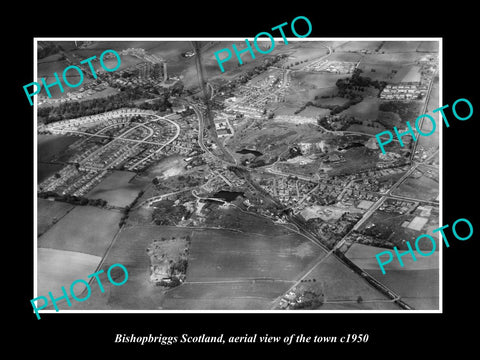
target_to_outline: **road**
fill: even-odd
[[[100,135],[100,132],[104,131],[108,128],[120,125],[118,124],[109,125],[106,127],[101,129],[94,134],[75,130],[65,130],[65,132],[86,135],[92,137],[99,137],[113,139],[109,143],[94,152],[80,162],[81,165],[89,160],[89,159],[105,150],[106,147],[119,140],[124,141],[132,142],[136,144],[135,147],[136,147],[142,144],[146,144],[160,146],[159,149],[136,162],[136,163],[129,167],[129,171],[133,169],[139,164],[158,154],[164,147],[170,144],[177,139],[180,133],[180,126],[175,122],[165,117],[147,112],[138,112],[134,115],[152,116],[157,118],[144,123],[139,123],[121,134],[119,136],[113,137],[105,135]],[[161,121],[162,120],[166,121],[176,127],[176,132],[174,136],[170,138],[167,142],[163,143],[148,141],[148,140],[154,133],[152,129],[147,126],[149,123]],[[131,139],[125,138],[128,134],[140,127],[145,127],[150,133],[141,140],[135,139]],[[108,165],[104,167],[108,169]],[[115,163],[115,160],[111,163]]]
[[[306,278],[323,262],[328,258],[333,258],[350,269],[365,281],[384,295],[389,301],[397,304],[400,308],[411,310],[413,308],[401,300],[400,296],[392,290],[374,278],[351,261],[339,250],[344,244],[348,236],[354,231],[361,227],[384,202],[387,198],[398,198],[407,199],[407,198],[391,194],[391,193],[416,170],[420,163],[413,163],[412,165],[400,179],[390,187],[390,189],[379,198],[345,236],[334,246],[330,248],[322,238],[307,227],[303,220],[294,215],[287,215],[283,217],[287,224],[294,225],[302,235],[306,237],[320,247],[324,252],[319,260],[316,262],[300,276],[286,292],[287,293],[298,285]],[[284,207],[278,200],[274,198],[252,180],[247,170],[236,167],[245,181],[258,191],[258,196],[262,197],[268,202],[272,202],[278,205],[280,209]],[[204,125],[205,120],[201,111],[194,107],[194,110],[198,117],[199,121],[199,144],[202,149],[213,157],[225,164],[233,165],[233,164],[220,158],[207,149],[204,143]],[[375,135],[356,132],[335,132],[325,129],[326,132],[333,133],[340,135],[345,135],[349,134],[374,136]],[[197,70],[201,73],[200,82],[205,91],[205,85],[203,77],[203,71],[200,60],[197,61]],[[286,176],[283,173],[276,171],[271,168],[268,168],[264,171],[277,175]],[[296,175],[300,179],[312,182],[311,178],[303,177]],[[273,302],[272,308],[275,308],[277,302],[283,295]],[[328,54],[321,59],[328,57],[333,51],[329,48]],[[285,83],[289,73],[284,73],[284,83]],[[213,141],[218,142],[215,136]],[[416,199],[409,199],[407,200],[416,201]],[[431,86],[428,93],[430,94]],[[302,201],[307,197],[305,196]]]
[[[131,170],[135,168],[138,164],[140,164],[159,153],[166,146],[170,144],[177,139],[180,133],[180,126],[175,122],[165,117],[161,117],[157,115],[154,115],[162,119],[167,121],[169,122],[176,127],[176,134],[169,140],[159,148],[159,149],[140,160],[128,168]]]

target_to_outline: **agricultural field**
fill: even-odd
[[[249,52],[242,54],[243,65],[239,66],[239,62],[234,53],[232,47],[233,43],[240,51],[246,47],[245,40],[232,40],[230,41],[215,42],[205,50],[202,51],[202,60],[205,71],[205,76],[212,80],[219,78],[226,80],[231,80],[237,76],[246,72],[257,66],[262,65],[265,59],[274,57],[279,54],[284,53],[288,50],[288,45],[284,45],[283,41],[275,42],[275,49],[267,55],[262,55],[255,51],[255,59],[252,58]],[[182,73],[183,77],[182,81],[188,86],[198,86],[198,79],[195,68],[195,60],[192,56],[190,59],[192,65],[187,70]],[[229,48],[232,53],[232,58],[228,61],[222,64],[226,72],[221,72],[220,68],[214,55],[215,52],[225,48]],[[228,52],[221,52],[218,57],[222,60],[227,56]]]
[[[323,304],[320,309],[323,310],[332,310],[339,311],[343,310],[347,311],[358,310],[368,310],[372,311],[381,310],[379,311],[386,310],[394,310],[398,311],[399,309],[397,305],[391,302],[385,301],[375,301],[363,302],[359,303],[354,300],[349,301],[341,302],[328,302]]]
[[[431,201],[435,201],[439,195],[439,189],[438,176],[435,180],[422,174],[424,172],[430,171],[426,168],[422,168],[421,166],[404,181],[393,193],[395,195],[405,196],[407,197]],[[418,171],[420,168],[422,171]]]
[[[380,52],[391,53],[406,53],[415,52],[420,44],[420,42],[416,41],[386,41],[382,47]]]
[[[166,310],[239,310],[269,310],[274,299],[282,294],[292,285],[287,282],[259,281],[246,281],[248,282],[218,283],[209,283],[205,284],[193,283],[188,282],[166,293],[162,308]]]
[[[335,51],[338,52],[342,51],[347,52],[352,52],[364,50],[368,50],[373,51],[377,49],[381,45],[382,41],[348,41],[335,47]]]
[[[202,212],[208,212],[205,222],[205,226],[212,227],[217,227],[234,230],[242,232],[273,236],[282,236],[294,233],[286,227],[276,225],[269,219],[263,217],[245,213],[233,207],[221,207],[216,203],[212,203],[205,206],[202,210]]]
[[[150,270],[148,266],[144,268],[136,267],[129,265],[123,264],[126,268],[129,276],[127,282],[121,286],[115,286],[110,283],[106,276],[101,277],[102,282],[105,292],[101,292],[96,281],[93,281],[90,285],[93,292],[87,302],[72,302],[71,308],[65,303],[59,305],[59,309],[70,310],[158,310],[162,309],[161,304],[164,297],[164,288],[156,286],[149,280]],[[101,268],[106,272],[112,264]]]
[[[126,207],[132,203],[140,191],[144,188],[147,183],[139,181],[135,179],[136,173],[125,171],[113,171],[110,175],[105,178],[86,195],[87,198],[92,199],[102,199],[107,201],[111,206]]]
[[[37,179],[38,183],[40,183],[44,180],[53,175],[64,167],[65,166],[61,164],[45,163],[39,163],[37,169]]]
[[[405,267],[401,267],[399,263],[395,258],[391,263],[384,265],[384,267],[387,275],[392,271],[400,271],[433,270],[439,268],[439,251],[435,251],[432,255],[425,257],[414,250],[417,261],[413,261],[412,256],[404,256],[402,259]],[[363,269],[370,273],[371,270],[377,270],[381,272],[376,256],[378,254],[385,250],[385,249],[363,244],[353,244],[345,255],[357,265]],[[382,281],[383,277],[379,277],[378,280]],[[389,256],[385,255],[385,259]]]
[[[395,83],[404,82],[420,82],[421,78],[420,71],[420,67],[418,66],[404,66],[401,70],[396,73],[395,76],[392,81]]]
[[[54,72],[57,72],[61,78],[64,69],[70,64],[65,60],[60,60],[58,53],[44,58],[38,62],[37,75],[37,82],[41,83],[41,78],[45,78],[48,84],[50,81],[54,82]],[[71,72],[75,74],[75,71]],[[54,87],[51,91],[55,88],[58,87]]]
[[[314,286],[320,288],[325,297],[326,303],[320,308],[321,310],[342,308],[351,310],[356,309],[366,310],[375,309],[382,309],[386,310],[393,309],[398,309],[397,305],[393,308],[384,295],[373,288],[358,275],[346,267],[335,258],[330,255],[312,271],[306,279],[308,281],[316,280],[314,282],[302,283],[306,286]],[[363,299],[363,303],[356,303],[359,296]]]
[[[370,218],[365,223],[361,225],[358,231],[377,240],[386,244],[393,244],[400,249],[407,249],[406,241],[413,245],[416,238],[421,235],[427,233],[431,235],[435,240],[437,252],[438,250],[439,233],[432,234],[431,231],[439,227],[438,210],[432,211],[431,216],[424,216],[429,219],[424,226],[419,230],[415,230],[412,225],[406,226],[401,226],[405,221],[409,225],[415,217],[419,216],[421,212],[417,209],[413,214],[406,214],[402,215],[397,213],[392,213],[380,210],[376,210]],[[431,250],[433,246],[429,239],[422,239],[419,243],[420,249],[427,251]],[[386,247],[392,247],[386,245]]]
[[[296,115],[298,115],[303,116],[315,119],[326,116],[330,114],[330,110],[317,107],[313,106],[307,106],[306,108]]]
[[[339,51],[337,50],[328,57],[328,60],[331,61],[353,62],[360,62],[362,59],[363,55],[358,53],[344,52]]]
[[[287,235],[271,237],[264,235],[243,234],[229,231],[214,230],[212,231],[196,232],[191,244],[189,265],[187,273],[187,281],[191,282],[200,281],[231,280],[258,278],[271,278],[277,280],[292,280],[316,258],[322,251],[302,237],[295,235]]]
[[[366,271],[371,275],[401,296],[406,303],[412,306],[417,310],[438,310],[439,306],[439,272],[438,268],[423,270],[392,270],[383,275],[380,270],[372,270]]]
[[[395,71],[399,72],[404,68],[402,65],[395,63],[383,63],[375,60],[375,58],[368,58],[359,63],[358,69],[363,71],[362,75],[370,78],[375,81],[375,80],[380,81],[393,82],[393,80],[396,75]]]
[[[337,90],[336,84],[337,80],[348,77],[347,75],[337,74],[315,73],[301,71],[297,71],[291,74],[291,84],[285,98],[286,105],[295,105],[297,108],[309,101],[314,101],[316,96],[320,97],[329,95],[336,94]]]
[[[319,106],[326,105],[324,106],[333,105],[339,105],[339,106],[343,105],[348,102],[348,99],[340,97],[333,97],[323,98],[319,97],[316,102]]]
[[[289,45],[283,45],[282,49],[289,55],[288,60],[284,63],[292,69],[295,70],[303,68],[311,62],[319,59],[327,54],[327,49],[322,42],[313,41],[311,42],[289,41]],[[283,41],[279,40],[281,41],[276,41],[275,46],[279,43],[283,44]],[[294,64],[299,63],[296,65]]]
[[[358,132],[364,133],[367,134],[375,135],[380,132],[384,130],[383,126],[382,126],[377,123],[373,123],[371,127],[366,124],[371,124],[371,123],[367,121],[363,123],[366,125],[364,125],[354,124],[348,127],[347,131]]]
[[[404,81],[415,81],[419,80],[418,66],[414,65],[416,60],[420,59],[423,55],[413,52],[403,52],[399,53],[392,53],[368,55],[364,55],[358,67],[363,71],[363,76],[369,77],[373,80],[392,82],[394,83]]]
[[[107,248],[118,230],[118,224],[122,215],[120,212],[106,210],[91,206],[77,206],[54,225],[38,239],[38,248],[49,248],[61,250],[74,251],[97,256],[103,256]]]
[[[183,228],[179,228],[167,226],[133,226],[125,228],[119,233],[117,238],[108,255],[105,260],[105,267],[118,262],[129,268],[134,267],[149,269],[150,264],[150,260],[147,254],[146,250],[154,240],[163,238],[182,237],[192,234],[193,229]]]
[[[56,201],[51,201],[41,198],[37,198],[37,233],[39,237],[44,233],[55,223],[61,219],[70,211],[75,207],[70,204],[62,202]]]
[[[98,299],[87,303],[75,304],[75,309],[83,308],[148,309],[174,309],[256,308],[268,308],[269,301],[280,295],[287,289],[288,285],[319,252],[315,246],[296,236],[288,236],[274,237],[242,234],[219,230],[193,230],[170,227],[145,226],[123,229],[102,266],[105,271],[111,264],[121,263],[129,270],[129,280],[119,288],[107,284],[105,294],[101,294],[97,286],[93,285],[92,298]],[[146,251],[152,240],[162,237],[169,238],[173,236],[182,237],[190,234],[192,239],[187,274],[186,283],[177,288],[170,290],[164,295],[161,290],[148,281],[150,274],[150,261]],[[194,282],[232,280],[242,281],[246,279],[264,277],[272,278],[279,281],[215,284],[194,284]],[[161,304],[165,295],[166,301]]]
[[[419,52],[438,53],[439,51],[439,42],[437,41],[422,41],[417,48],[416,51]]]
[[[182,237],[193,234],[191,229],[165,226],[133,226],[122,229],[105,259],[101,268],[106,272],[111,265],[119,263],[127,267],[129,278],[123,286],[115,286],[106,281],[102,281],[106,292],[102,294],[95,281],[92,285],[92,295],[89,301],[73,304],[72,309],[118,309],[123,310],[133,309],[156,310],[160,309],[165,289],[154,284],[150,280],[150,259],[147,253],[147,249],[151,244],[153,240],[164,238]]]
[[[75,136],[57,135],[46,135],[42,134],[37,136],[37,154],[39,163],[46,162],[50,161],[63,152],[73,143],[79,139],[79,138]]]
[[[78,279],[83,279],[87,280],[88,275],[94,273],[101,260],[101,256],[95,256],[79,252],[61,250],[44,248],[39,248],[37,254],[37,294],[46,297],[51,290],[55,298],[62,295],[61,287],[64,285],[68,292],[72,282]],[[80,296],[85,287],[82,283],[74,286],[75,294]]]
[[[379,110],[379,104],[380,100],[375,97],[366,97],[361,102],[350,107],[346,110],[341,113],[347,116],[353,116],[360,120],[369,120],[373,121],[378,118]]]

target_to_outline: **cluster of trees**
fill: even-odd
[[[176,277],[172,277],[170,282],[161,281],[156,284],[158,286],[162,286],[172,288],[180,285],[181,283],[181,281]]]
[[[159,98],[152,101],[146,102],[143,103],[138,106],[140,109],[148,110],[161,111],[166,111],[172,107],[172,103],[168,100],[168,96],[164,95],[159,97]]]
[[[363,88],[368,87],[373,87],[381,91],[386,86],[386,82],[382,81],[374,80],[372,81],[370,77],[361,76],[362,70],[357,68],[353,72],[350,78],[342,79],[337,79],[336,85],[339,90],[339,96],[343,96],[340,94],[344,94],[348,93],[347,90],[352,90],[363,91]]]
[[[348,130],[347,129],[351,126],[349,125],[357,124],[362,125],[363,123],[362,121],[357,119],[353,116],[348,117],[341,115],[340,116],[337,121],[341,123],[341,127],[340,128],[332,129],[327,120],[328,120],[329,116],[325,116],[317,119],[317,123],[325,128],[329,130],[342,131]],[[336,114],[337,113],[333,114],[333,109],[332,111],[332,115]]]
[[[293,64],[290,64],[285,67],[287,69],[295,65],[299,65],[300,64],[308,61],[308,59],[306,59],[301,61],[297,61]]]
[[[124,208],[122,217],[119,222],[119,226],[120,228],[125,224],[131,210],[141,196],[143,196],[144,192],[143,190],[139,192],[134,200],[128,205]]]
[[[146,87],[126,88],[121,88],[122,92],[106,97],[80,101],[76,101],[63,103],[57,106],[44,107],[38,108],[38,115],[46,124],[58,121],[97,114],[118,109],[124,107],[135,107],[135,101],[143,99],[156,99],[150,102],[145,102],[138,106],[139,108],[160,111],[166,111],[173,106],[168,99],[172,96],[180,96],[184,90],[184,86],[180,81],[169,89],[150,88]]]
[[[153,95],[139,88],[131,89],[103,98],[99,98],[82,101],[65,102],[57,106],[44,107],[38,108],[38,116],[41,117],[46,124],[58,121],[80,117],[93,115],[125,107],[134,107],[134,101],[143,98],[152,98]]]
[[[186,274],[187,269],[188,265],[188,260],[187,258],[183,258],[173,264],[171,268],[171,270],[173,273]]]
[[[323,299],[322,301],[323,296],[319,295],[312,291],[305,291],[303,295],[305,299],[304,301],[297,303],[290,307],[293,309],[318,309],[322,304],[323,306]]]
[[[412,122],[417,118],[421,105],[416,103],[405,103],[401,101],[381,101],[379,108],[380,111],[387,112],[397,113],[402,120]]]
[[[90,199],[80,196],[68,195],[70,194],[62,195],[58,194],[52,191],[48,191],[44,192],[39,192],[38,197],[46,199],[47,198],[53,198],[57,201],[67,202],[73,205],[78,205],[85,206],[87,205],[100,207],[104,207],[107,205],[107,201],[100,199]]]
[[[377,52],[379,52],[381,48],[382,48],[385,43],[385,41],[382,41],[377,47],[374,51]]]
[[[249,80],[255,76],[260,74],[267,70],[268,68],[287,56],[286,54],[281,54],[283,55],[276,55],[275,57],[271,57],[267,58],[264,60],[262,65],[257,66],[254,68],[241,75],[237,81],[242,84],[244,84],[249,81]]]
[[[330,104],[319,104],[315,102],[309,101],[301,107],[294,112],[295,115],[299,114],[302,111],[309,106],[313,106],[317,107],[331,110],[330,115],[335,115],[340,113],[346,110],[350,107],[356,104],[361,102],[364,98],[362,96],[349,91],[340,93],[338,96],[343,97],[349,99],[346,103],[342,105]],[[322,96],[322,98],[333,97],[333,95],[329,96]],[[319,99],[316,95],[315,100]]]
[[[162,200],[156,204],[156,206],[152,214],[152,221],[157,225],[174,225],[184,217],[187,218],[190,214],[189,210],[182,205],[174,206],[174,202],[170,200]]]

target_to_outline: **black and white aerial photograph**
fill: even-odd
[[[62,296],[62,286],[84,301],[57,301],[59,310],[205,310],[318,311],[439,310],[439,233],[434,233],[435,243],[426,238],[418,242],[418,250],[432,255],[408,254],[388,261],[388,254],[404,253],[421,234],[430,234],[439,226],[439,131],[429,136],[394,135],[408,130],[406,121],[414,125],[418,116],[439,108],[440,39],[364,40],[292,39],[286,44],[277,40],[272,51],[252,57],[245,41],[195,41],[144,40],[70,41],[37,40],[37,83],[53,84],[56,74],[63,74],[63,93],[57,84],[37,94],[37,295]],[[120,286],[107,280],[108,269],[118,263],[128,270],[128,279]],[[125,280],[125,272],[118,266],[110,270],[117,283]],[[417,128],[424,134],[432,130],[432,122],[424,121]],[[273,46],[269,40],[255,43],[265,53]],[[392,138],[375,138],[381,132],[393,134]],[[244,51],[238,61],[232,46]],[[104,271],[103,277],[87,277],[98,271]],[[56,306],[50,298],[45,311]],[[78,279],[85,279],[70,289],[70,284]],[[376,254],[389,250],[379,261]]]
[[[4,244],[14,245],[3,253],[20,261],[4,269],[22,290],[3,289],[14,296],[16,323],[9,327],[7,343],[18,348],[31,347],[40,356],[52,354],[57,344],[85,356],[183,358],[182,353],[211,357],[218,354],[260,357],[265,349],[271,358],[286,358],[337,356],[408,353],[431,359],[451,347],[469,351],[476,342],[476,333],[464,327],[474,320],[479,228],[477,159],[479,101],[476,68],[476,13],[471,5],[451,4],[448,8],[424,3],[308,3],[269,4],[266,12],[257,4],[221,3],[104,4],[78,5],[75,10],[49,3],[18,11],[18,26],[5,32],[17,49],[6,46],[4,56],[12,82],[5,84],[4,123],[15,127],[4,131],[8,159],[18,165],[18,170],[4,164],[5,193],[11,193],[18,208],[4,207],[9,216]]]

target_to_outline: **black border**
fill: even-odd
[[[23,30],[21,37],[15,37],[16,56],[13,64],[16,76],[10,87],[19,103],[9,114],[16,134],[21,134],[14,144],[21,147],[22,159],[19,164],[21,189],[15,199],[21,202],[22,213],[15,252],[21,259],[21,290],[15,296],[16,322],[20,319],[24,343],[31,343],[41,354],[53,351],[51,345],[60,343],[73,348],[78,344],[97,344],[99,348],[125,352],[147,349],[159,355],[194,347],[196,351],[253,350],[261,347],[270,351],[277,348],[284,352],[303,348],[311,350],[335,347],[339,352],[368,350],[373,356],[380,347],[389,350],[386,354],[415,351],[418,345],[430,355],[432,349],[461,345],[464,352],[474,339],[474,331],[467,329],[476,307],[474,267],[478,246],[478,216],[473,207],[478,198],[475,188],[476,157],[475,144],[478,96],[474,91],[477,65],[474,9],[458,5],[436,10],[434,6],[423,8],[416,4],[338,4],[333,9],[321,4],[315,5],[299,4],[273,5],[265,12],[260,12],[257,5],[238,4],[236,12],[230,3],[224,3],[206,16],[209,7],[205,4],[197,11],[187,4],[176,9],[163,8],[163,5],[127,5],[135,10],[92,8],[91,13],[84,9],[59,11],[58,18],[75,17],[75,25],[52,20],[40,22],[35,11],[23,20],[39,26]],[[33,295],[33,255],[31,243],[33,235],[33,189],[33,110],[26,101],[22,86],[33,79],[33,38],[52,36],[68,37],[83,36],[120,37],[203,37],[252,36],[300,15],[307,16],[313,25],[312,37],[443,37],[443,104],[452,104],[457,98],[468,98],[475,108],[473,118],[463,122],[451,120],[451,127],[443,130],[443,224],[452,224],[456,219],[464,217],[474,223],[474,237],[464,242],[453,240],[450,248],[444,250],[443,314],[171,314],[44,314],[41,321],[36,320],[29,303]],[[368,344],[341,345],[337,344],[257,345],[191,345],[177,344],[169,347],[156,344],[114,344],[115,333],[151,335],[209,334],[242,335],[255,333],[282,336],[292,334],[340,336],[349,333],[370,333]],[[44,8],[45,13],[54,19],[55,15]]]

